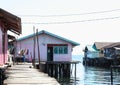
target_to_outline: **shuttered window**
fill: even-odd
[[[66,46],[64,46],[64,54],[67,54],[68,52],[68,47]]]
[[[54,54],[58,54],[58,47],[56,45],[54,48]]]
[[[68,46],[54,46],[54,54],[67,54],[68,52]]]

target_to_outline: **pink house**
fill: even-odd
[[[73,47],[77,46],[78,45],[80,44],[75,42],[64,38],[49,32],[43,30],[39,32],[38,33],[38,39],[39,44],[37,44],[37,42],[36,38],[37,38],[35,35],[35,39],[36,41],[35,46],[34,45],[34,34],[29,35],[25,37],[18,39],[17,44],[17,50],[18,52],[23,49],[28,49],[28,51],[26,55],[26,58],[30,59],[32,58],[33,60],[34,53],[35,51],[35,57],[37,60],[38,58],[38,51],[39,53],[40,55],[40,60],[43,61],[71,61],[72,59],[72,53]],[[38,45],[40,49],[39,50],[39,51],[38,50]],[[34,47],[35,47],[35,50],[34,52]]]
[[[0,8],[0,65],[5,65],[3,64],[7,63],[8,53],[7,55],[8,45],[9,38],[11,38],[11,36],[8,37],[7,31],[10,30],[12,32],[17,33],[15,34],[20,34],[21,32],[21,19],[18,17]]]

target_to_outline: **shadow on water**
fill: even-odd
[[[104,68],[92,67],[87,67],[89,66],[86,67],[82,65],[84,64],[80,63],[78,64],[77,65],[77,74],[75,78],[74,73],[74,67],[75,66],[71,67],[73,70],[71,74],[71,76],[72,77],[68,78],[63,77],[65,78],[60,78],[56,79],[60,82],[61,85],[111,85],[111,82],[110,69],[106,68],[108,69]],[[115,73],[114,72],[115,77],[114,78],[114,85],[120,85],[120,79],[119,75],[117,78]],[[75,56],[75,60],[77,59]],[[116,73],[119,74],[120,74],[120,73]]]

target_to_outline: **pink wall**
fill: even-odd
[[[3,57],[2,44],[2,34],[1,25],[0,28],[0,64],[3,64]]]
[[[2,65],[6,63],[7,63],[7,56],[8,58],[7,54],[8,44],[7,31],[4,32],[5,35],[4,38],[3,38],[3,31],[1,30],[4,30],[4,26],[0,21],[0,64],[2,64]],[[4,46],[4,50],[5,52],[3,54],[3,48]],[[4,40],[5,41],[3,45],[3,40],[4,39]]]
[[[52,60],[57,61],[71,61],[72,57],[72,51],[71,53],[72,45],[69,43],[64,41],[57,38],[53,37],[43,34],[41,35],[39,35],[39,41],[40,51],[40,55],[41,61],[47,61],[47,44],[68,44],[68,50],[69,48],[68,53],[69,54],[56,54],[52,55],[54,56],[54,59]],[[30,51],[32,54],[32,58],[33,56],[33,41],[34,43],[33,38],[30,38],[25,40],[19,41],[17,43],[17,51],[19,51],[21,49],[25,49],[25,48],[29,49],[29,53],[28,56],[30,59]],[[38,51],[37,47],[38,47],[36,44],[36,52],[35,50],[36,54],[36,58],[38,58]]]
[[[5,32],[5,51],[4,58],[5,56],[4,63],[7,63],[8,55],[7,51],[8,49],[8,41],[7,32]]]

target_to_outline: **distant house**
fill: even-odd
[[[103,46],[104,52],[105,57],[110,58],[120,57],[120,42],[115,42],[117,43],[113,43],[104,47]]]
[[[93,58],[104,57],[103,48],[102,50],[103,47],[111,44],[110,42],[96,42],[92,45],[87,45],[84,50],[85,54],[88,58]]]
[[[88,45],[85,47],[85,51],[86,57],[91,58],[95,58],[99,57],[99,51],[98,51],[92,47],[94,46],[92,45]]]
[[[18,17],[0,8],[0,65],[5,65],[3,64],[7,63],[8,55],[7,51],[8,49],[8,43],[9,39],[12,39],[13,37],[7,34],[7,32],[8,30],[15,33],[16,34],[20,34],[21,32],[21,19]]]
[[[40,56],[40,60],[43,61],[71,61],[72,59],[72,53],[73,47],[77,46],[78,45],[80,44],[73,41],[69,40],[54,34],[46,31],[45,30],[41,30],[43,31],[38,32],[38,36],[39,44],[38,43],[37,45],[36,36],[33,35],[35,34],[33,34],[29,35],[22,38],[18,39],[17,44],[17,52],[18,52],[23,49],[27,49],[28,51],[26,55],[25,54],[26,58],[29,58],[27,59],[32,60],[34,57],[34,37],[35,37],[35,58],[38,59],[38,45],[39,45],[40,50],[39,52]]]
[[[95,42],[93,46],[93,48],[97,51],[99,51],[99,57],[104,57],[103,49],[102,48],[108,45],[112,44],[112,42]]]
[[[96,42],[92,45],[89,45],[85,47],[84,52],[83,64],[86,65],[95,66],[106,67],[110,67],[112,65],[120,65],[120,42]]]

